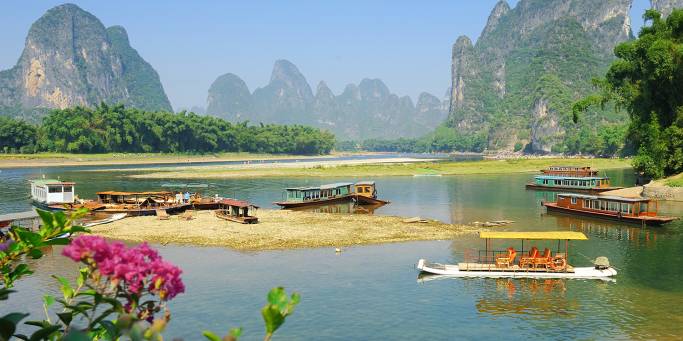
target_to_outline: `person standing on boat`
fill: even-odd
[[[190,194],[189,192],[185,192],[184,197],[184,201],[185,203],[189,203],[190,198]]]
[[[183,196],[181,192],[177,192],[175,196],[175,200],[177,204],[181,204],[183,201]]]

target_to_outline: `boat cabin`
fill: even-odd
[[[607,177],[581,177],[569,176],[547,175],[534,176],[534,184],[538,186],[549,187],[561,187],[566,188],[587,189],[606,188],[610,188],[610,179]]]
[[[253,215],[258,207],[255,205],[246,201],[231,199],[224,199],[219,202],[219,209],[215,211],[216,216],[222,219],[248,224],[258,223],[258,218]]]
[[[98,202],[104,204],[124,205],[129,204],[141,206],[161,206],[174,203],[175,195],[173,192],[130,192],[108,191],[104,191],[102,192],[97,192]]]
[[[361,181],[363,182],[358,182],[354,184],[354,191],[356,195],[373,198],[377,198],[377,193],[374,181]]]
[[[68,204],[73,203],[75,198],[74,191],[75,182],[67,182],[51,179],[41,179],[39,180],[34,180],[30,181],[31,187],[31,197],[35,202],[48,205],[53,204]]]
[[[286,188],[286,202],[298,202],[313,201],[334,199],[334,198],[347,196],[351,194],[351,189],[352,183],[336,183],[319,186],[321,187],[308,187]]]
[[[657,216],[658,205],[657,201],[647,198],[636,198],[616,196],[600,195],[589,195],[566,193],[562,193],[557,195],[557,206],[565,208],[586,211],[593,211],[617,216],[629,217],[648,216],[652,217]]]
[[[598,175],[598,171],[594,170],[587,166],[551,166],[547,168],[540,171],[546,175],[572,176],[577,177],[594,177]]]

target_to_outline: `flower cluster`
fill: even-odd
[[[185,288],[180,276],[182,272],[179,268],[163,260],[156,250],[152,249],[145,243],[129,248],[120,242],[107,243],[102,237],[84,235],[76,238],[63,250],[63,255],[75,261],[84,263],[98,272],[112,283],[120,286],[131,293],[140,296],[145,288],[151,295],[157,295],[160,299],[165,301],[173,298],[178,294],[183,293]]]

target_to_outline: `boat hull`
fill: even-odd
[[[567,192],[578,193],[593,194],[605,192],[614,190],[623,189],[623,187],[603,187],[585,188],[563,187],[552,186],[538,185],[533,183],[529,183],[525,185],[527,190],[543,190],[548,191]]]
[[[430,263],[423,259],[420,259],[417,264],[417,269],[424,273],[453,277],[470,278],[482,277],[487,278],[540,278],[559,279],[563,278],[572,279],[607,279],[617,275],[617,271],[612,267],[602,270],[591,267],[579,267],[573,268],[573,272],[534,271],[529,271],[523,268],[515,269],[510,269],[509,271],[493,270],[460,270],[458,265],[450,265],[446,264]]]
[[[360,195],[356,195],[355,194],[354,199],[358,204],[363,205],[385,205],[390,203],[391,202],[375,198]]]
[[[254,224],[258,223],[258,218],[253,216],[241,217],[236,217],[231,215],[225,214],[219,211],[215,211],[215,216],[221,219],[234,222],[245,224]]]
[[[556,203],[543,203],[549,213],[552,212],[571,215],[578,215],[598,218],[603,219],[640,225],[645,224],[649,226],[658,226],[678,219],[674,217],[656,217],[640,216],[636,217],[630,216],[621,216],[599,212],[587,211],[580,210],[558,206]]]
[[[291,208],[311,206],[317,206],[330,204],[334,203],[347,202],[352,200],[354,196],[352,195],[343,195],[345,196],[340,196],[332,198],[327,199],[313,200],[298,202],[289,202],[285,201],[281,202],[275,202],[273,203],[284,208]]]

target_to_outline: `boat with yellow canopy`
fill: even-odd
[[[581,232],[571,231],[545,231],[511,232],[484,231],[480,233],[480,238],[485,240],[485,248],[475,253],[465,253],[465,261],[457,264],[449,264],[431,263],[424,259],[418,261],[417,267],[421,272],[426,273],[456,277],[535,278],[567,278],[590,279],[606,279],[616,275],[617,271],[609,265],[607,257],[598,257],[594,262],[594,266],[588,267],[574,267],[568,263],[569,242],[575,240],[588,240],[587,236]],[[494,250],[493,245],[493,240],[521,240],[521,249],[518,250],[511,246],[504,250]],[[533,242],[543,241],[547,244],[549,240],[557,241],[557,250],[552,250],[547,246],[542,252],[535,246]],[[524,250],[524,241],[528,241],[529,249]]]

